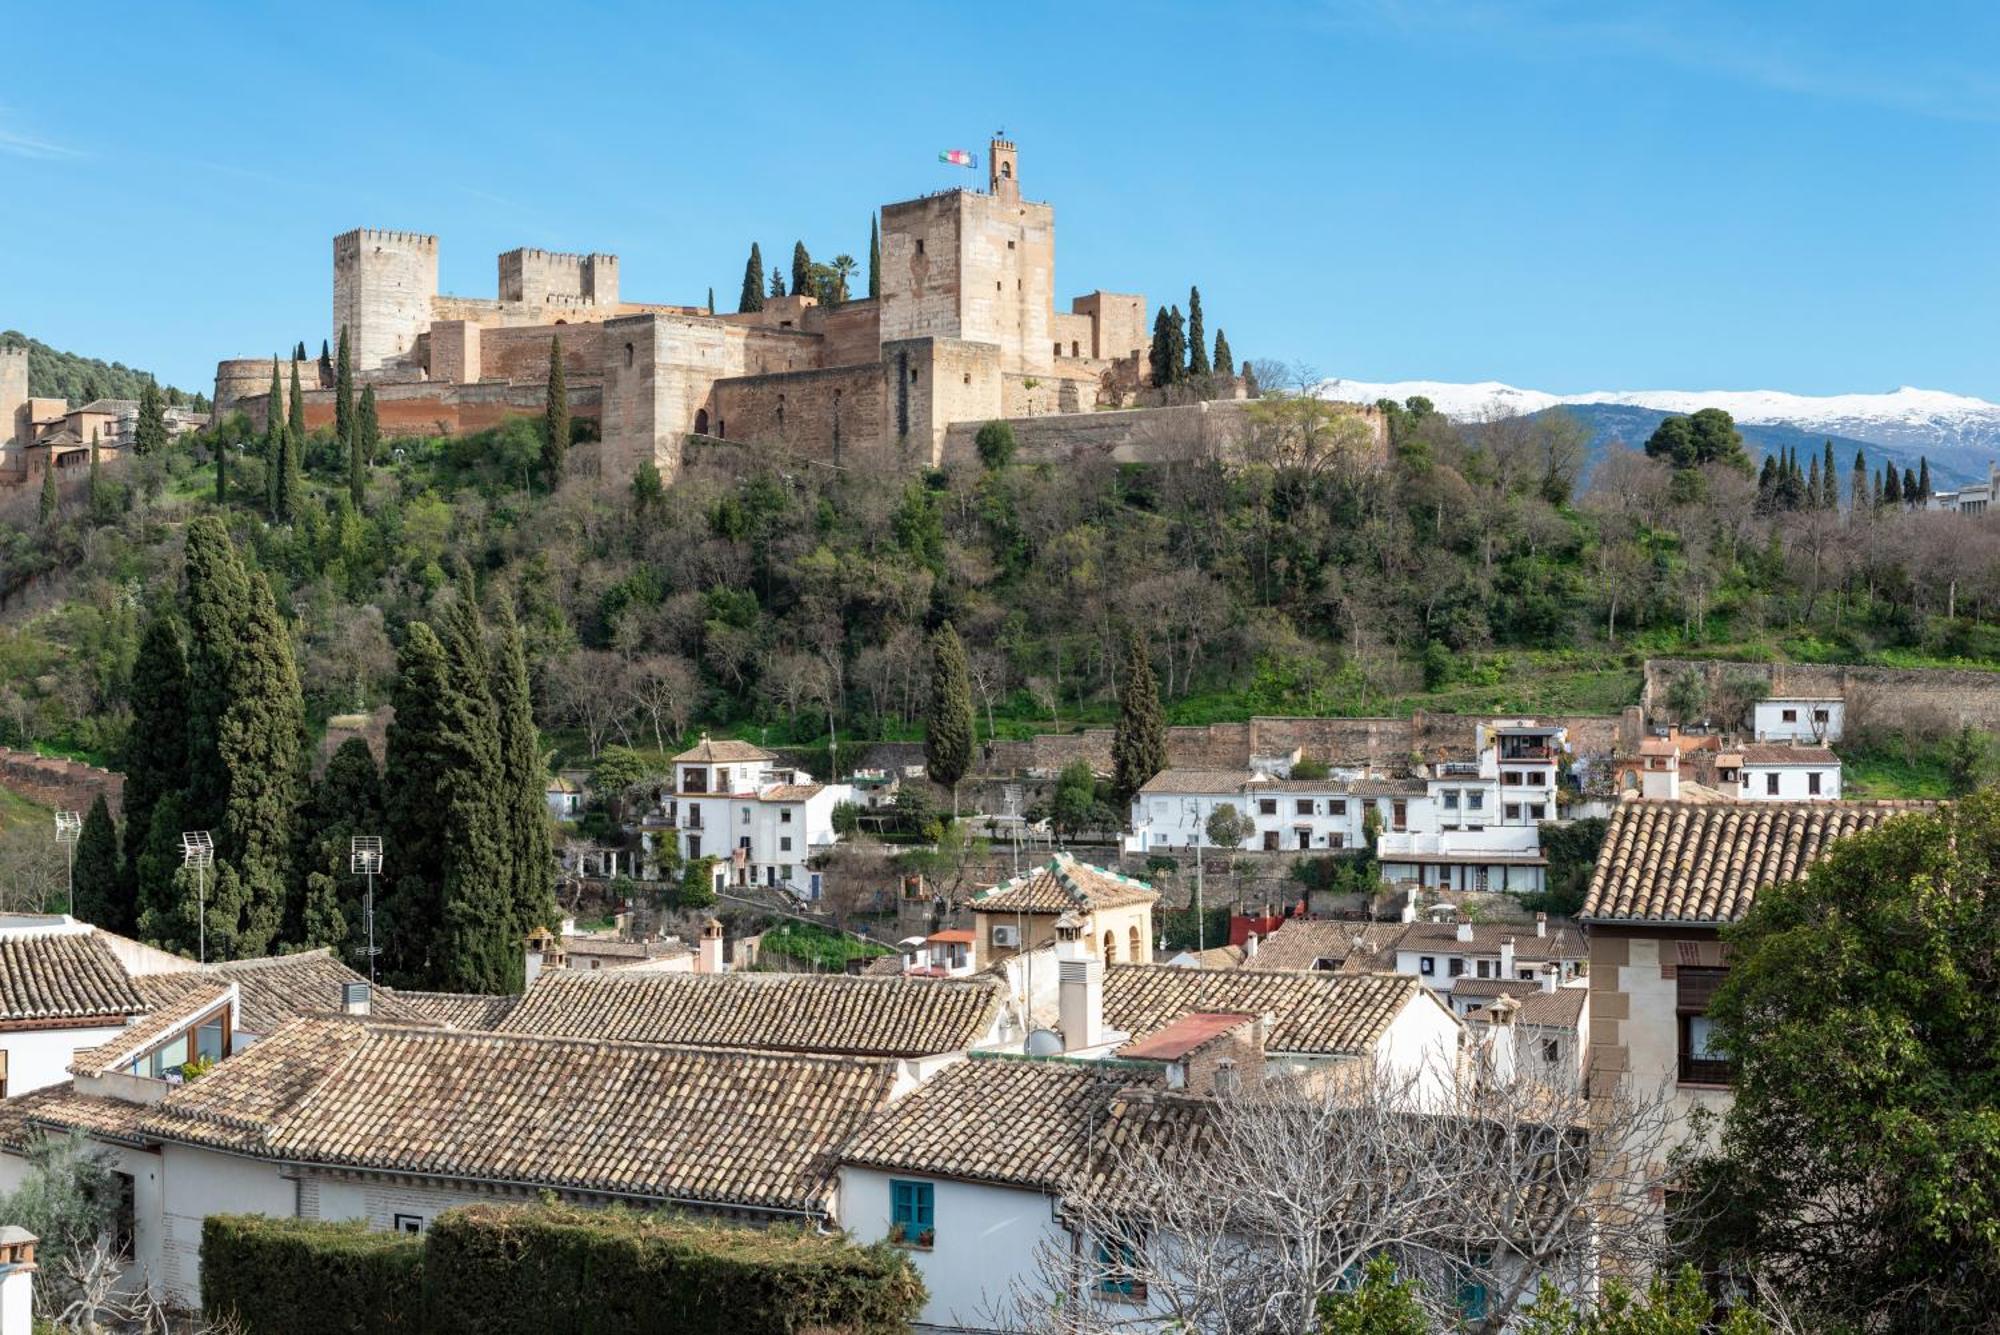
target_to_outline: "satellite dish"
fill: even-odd
[[[1025,1045],[1025,1051],[1028,1056],[1047,1057],[1059,1055],[1065,1050],[1060,1032],[1046,1028],[1036,1028],[1029,1033]]]

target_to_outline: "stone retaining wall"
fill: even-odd
[[[100,793],[105,794],[114,817],[119,814],[122,804],[123,775],[77,761],[0,748],[0,786],[34,803],[56,810],[88,811]]]

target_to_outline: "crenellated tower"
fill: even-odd
[[[337,344],[342,328],[347,331],[356,369],[364,371],[379,369],[410,352],[431,323],[438,286],[437,237],[426,234],[363,228],[334,237],[334,284],[332,342]]]

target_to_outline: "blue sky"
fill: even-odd
[[[2000,399],[1995,320],[2000,294],[2000,5],[1761,0],[1757,4],[1370,0],[1328,5],[680,6],[35,6],[0,0],[0,28],[25,46],[0,89],[0,325],[206,387],[219,356],[262,354],[328,333],[331,235],[358,224],[438,233],[445,290],[492,295],[496,253],[519,245],[618,252],[629,299],[733,304],[750,240],[781,263],[801,237],[817,257],[863,255],[873,206],[972,179],[936,163],[940,148],[974,148],[1003,125],[1021,146],[1024,190],[1057,206],[1059,294],[1104,287],[1184,303],[1191,281],[1239,354],[1281,358],[1354,379],[1494,379],[1564,393],[1600,388],[1771,388],[1819,394],[1917,385]]]

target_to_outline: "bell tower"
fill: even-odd
[[[1019,200],[1018,162],[1016,145],[1011,141],[996,137],[990,141],[989,158],[989,192],[998,198],[1015,201]]]

